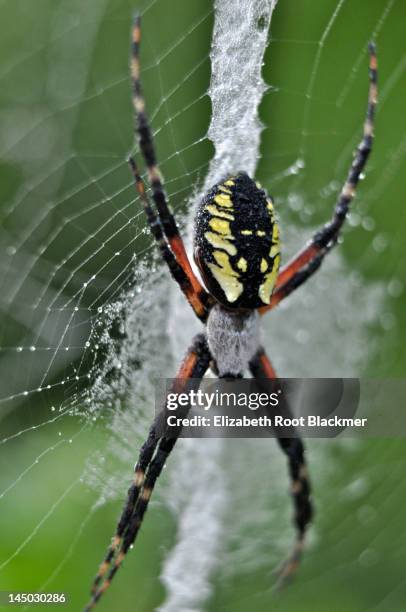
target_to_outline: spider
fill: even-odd
[[[369,44],[369,97],[362,141],[356,150],[348,176],[338,197],[331,220],[320,229],[297,255],[280,270],[280,248],[279,231],[272,198],[244,172],[225,177],[208,192],[198,207],[194,230],[194,259],[200,271],[205,287],[193,272],[173,215],[169,207],[158,166],[151,130],[146,114],[140,79],[139,53],[141,37],[141,19],[136,15],[132,28],[131,67],[133,98],[140,148],[146,167],[155,211],[148,198],[144,184],[134,158],[129,159],[136,190],[142,202],[150,230],[171,273],[196,315],[205,326],[204,332],[195,337],[176,375],[171,391],[180,392],[190,379],[201,380],[210,366],[220,378],[238,378],[248,369],[258,382],[277,378],[276,373],[263,347],[259,345],[258,332],[260,317],[276,306],[314,274],[337,241],[360,177],[372,148],[374,115],[377,101],[377,63],[374,43]],[[138,534],[156,482],[178,437],[158,433],[158,415],[140,452],[134,471],[134,477],[111,544],[94,580],[91,599],[85,610],[92,609],[109,586]],[[301,438],[278,438],[279,444],[288,461],[297,535],[292,552],[280,570],[280,578],[285,579],[293,575],[301,558],[306,532],[313,514],[309,480]]]

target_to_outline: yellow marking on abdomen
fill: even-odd
[[[241,271],[246,272],[247,270],[247,261],[245,258],[241,257],[240,257],[237,263],[237,266]]]
[[[273,244],[271,248],[269,254],[271,258],[273,258],[280,252],[280,248],[279,244]]]
[[[227,240],[231,240],[234,238],[231,236],[220,236],[211,232],[206,232],[204,235],[207,241],[215,248],[222,249],[231,255],[237,255],[237,250],[234,244],[232,244]]]
[[[220,234],[225,235],[230,234],[230,225],[229,221],[222,220],[217,218],[213,218],[209,220],[209,226],[216,232]]]
[[[219,265],[223,268],[224,272],[230,276],[239,277],[239,273],[233,269],[230,262],[229,255],[223,251],[214,251],[213,254],[214,258]]]
[[[273,226],[272,239],[273,243],[275,243],[275,244],[279,242],[279,228],[276,222]]]
[[[268,269],[268,265],[267,261],[263,258],[261,260],[260,266],[260,270],[263,274]]]
[[[269,305],[272,292],[275,285],[279,270],[280,256],[278,255],[275,259],[273,263],[273,268],[265,277],[264,283],[260,285],[259,289],[258,294],[262,302]]]
[[[241,232],[239,232],[243,235],[247,235],[245,236],[251,235],[253,234],[252,230],[245,229],[247,230],[241,230]]]
[[[221,193],[219,194],[218,194],[213,198],[214,202],[220,206],[227,207],[229,208],[233,206],[233,204],[231,200],[229,195]]]
[[[266,235],[266,232],[262,230],[257,230],[256,235],[260,237],[262,237]]]
[[[230,263],[229,256],[223,251],[214,251],[213,255],[216,261],[220,265],[209,263],[208,266],[224,293],[228,302],[232,303],[236,301],[243,291],[243,286],[238,279],[239,274],[232,267]]]
[[[211,213],[211,215],[223,218],[230,220],[234,220],[234,216],[229,213],[220,210],[214,206],[212,205],[208,205],[204,208]]]
[[[270,257],[274,258],[276,255],[280,253],[279,227],[275,222],[273,226],[272,237],[272,245],[269,253]]]
[[[230,186],[234,186],[235,184],[233,180],[230,179],[226,181],[225,180],[224,185]]]
[[[227,194],[231,195],[232,194],[231,190],[227,189],[224,185],[219,185],[219,190],[224,193]]]
[[[220,286],[224,293],[229,303],[232,303],[236,301],[243,291],[243,286],[237,279],[226,274],[221,268],[214,264],[208,264],[209,267],[214,277]]]

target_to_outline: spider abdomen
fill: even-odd
[[[280,260],[279,231],[274,215],[273,202],[266,192],[244,172],[226,179],[214,187],[205,197],[199,207],[195,225],[194,246],[194,256],[207,288],[217,301],[230,308],[253,309],[269,303],[278,272]]]

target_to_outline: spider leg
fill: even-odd
[[[281,270],[276,283],[274,292],[271,298],[270,304],[259,309],[261,314],[273,308],[281,301],[307,280],[320,266],[325,256],[337,242],[340,232],[345,220],[358,183],[372,149],[373,137],[374,118],[377,101],[377,62],[375,44],[369,43],[369,93],[366,119],[364,125],[362,141],[356,150],[354,158],[346,180],[343,186],[336,204],[332,219],[320,230],[315,234],[307,246],[301,251]]]
[[[293,577],[299,565],[303,551],[306,531],[313,515],[313,508],[311,500],[311,489],[304,454],[304,447],[300,438],[280,438],[277,442],[287,457],[291,481],[291,493],[294,505],[294,520],[297,532],[296,540],[292,552],[279,570],[279,578],[277,586],[281,586]],[[277,375],[265,351],[261,348],[250,363],[250,371],[258,382],[264,379],[277,380]],[[284,411],[287,416],[291,416],[288,406],[284,405]]]
[[[179,263],[174,254],[169,247],[168,243],[163,233],[162,226],[153,209],[147,197],[145,186],[134,158],[130,157],[129,162],[133,175],[136,189],[142,201],[151,232],[157,243],[163,259],[166,263],[173,277],[191,305],[196,315],[204,322],[207,317],[208,311],[200,296],[192,285],[191,281],[184,269]]]
[[[128,491],[128,496],[117,526],[116,533],[92,585],[92,597],[84,612],[87,612],[93,608],[108,587],[134,541],[141,526],[155,484],[175,443],[181,432],[181,427],[173,437],[159,436],[165,411],[165,407],[156,418],[150,430],[148,438],[141,449],[138,461],[135,467],[134,479]],[[180,393],[185,390],[190,380],[194,379],[193,384],[197,385],[204,375],[209,365],[211,357],[204,334],[199,334],[195,338],[178,372],[169,392]]]
[[[141,87],[139,51],[141,39],[141,16],[135,16],[132,34],[131,57],[131,73],[133,88],[133,103],[136,119],[136,130],[138,134],[140,149],[147,168],[149,182],[151,187],[153,200],[156,206],[160,225],[167,242],[179,266],[183,271],[188,280],[191,287],[188,296],[190,302],[190,295],[194,294],[192,307],[199,318],[203,319],[207,318],[209,297],[202,285],[195,275],[190,264],[187,254],[174,217],[169,207],[158,166],[151,130],[145,110],[145,103]],[[139,183],[136,177],[136,185]]]

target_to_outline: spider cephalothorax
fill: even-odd
[[[196,218],[194,241],[194,256],[208,290],[219,302],[229,308],[252,309],[269,304],[272,292],[278,275],[280,259],[279,230],[274,214],[273,202],[263,189],[243,171],[234,176],[229,176],[213,187],[200,204]]]
[[[133,26],[131,66],[133,86],[133,98],[140,148],[145,162],[155,208],[151,204],[135,160],[130,159],[136,189],[143,205],[152,234],[171,273],[196,315],[204,325],[204,332],[196,336],[191,344],[171,386],[171,391],[178,393],[188,390],[188,383],[198,384],[211,365],[220,376],[239,377],[248,369],[260,385],[277,375],[260,341],[260,316],[273,308],[312,276],[337,241],[357,185],[372,147],[374,113],[377,100],[377,77],[375,47],[370,45],[370,83],[367,116],[363,136],[329,222],[279,271],[279,234],[273,211],[273,203],[264,190],[244,172],[228,177],[213,187],[200,204],[195,223],[195,258],[206,285],[205,289],[192,269],[174,217],[169,206],[158,167],[152,135],[146,115],[140,80],[139,49],[141,34],[139,16]],[[147,439],[141,449],[128,495],[111,544],[93,582],[92,597],[86,609],[91,610],[105,592],[137,537],[156,482],[181,432],[179,427],[175,435],[162,430],[161,423],[166,409],[165,404],[152,425]],[[303,444],[299,438],[278,437],[278,442],[288,461],[297,535],[293,551],[280,571],[280,580],[284,581],[291,577],[299,564],[307,528],[312,518],[312,500]]]

